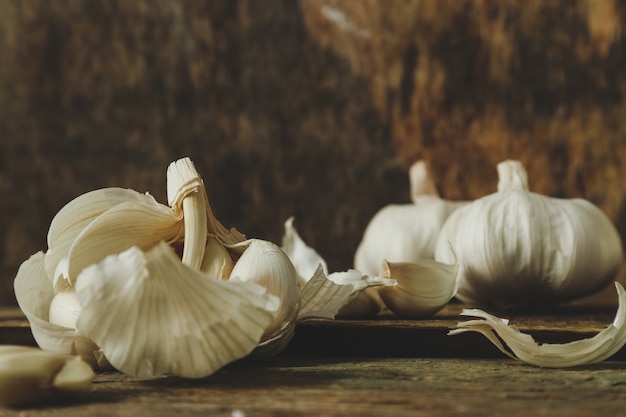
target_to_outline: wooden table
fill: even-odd
[[[623,349],[610,360],[591,366],[566,369],[544,369],[532,367],[506,358],[478,334],[466,334],[450,337],[446,332],[457,323],[462,305],[452,304],[429,320],[400,320],[390,317],[375,320],[347,321],[310,320],[299,325],[287,350],[277,357],[257,361],[245,360],[229,365],[210,377],[200,380],[166,378],[153,381],[140,381],[115,372],[98,374],[90,393],[71,400],[18,409],[0,408],[0,416],[160,416],[183,415],[240,417],[245,416],[478,416],[557,416],[624,415],[626,410],[626,353]],[[512,313],[507,316],[524,331],[530,331],[538,341],[562,342],[591,336],[606,327],[613,319],[615,305],[573,304],[556,309],[524,314]],[[0,342],[6,343],[34,344],[28,325],[16,310],[1,310]]]

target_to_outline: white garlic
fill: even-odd
[[[288,256],[296,268],[302,287],[314,275],[317,270],[318,266],[322,266],[324,273],[328,274],[328,268],[326,263],[319,253],[305,243],[300,236],[293,224],[295,220],[293,216],[284,221],[284,233],[282,239],[281,248]]]
[[[354,261],[354,268],[369,276],[377,276],[382,263],[385,259],[391,262],[412,262],[427,258],[433,258],[436,243],[442,226],[451,213],[466,204],[465,202],[452,202],[441,199],[429,174],[426,162],[418,161],[410,168],[411,196],[414,204],[394,204],[384,207],[371,219],[357,248]]]
[[[417,262],[390,263],[385,260],[382,270],[382,277],[394,279],[398,284],[394,286],[383,287],[378,290],[381,298],[387,307],[400,317],[413,318],[421,318],[433,315],[443,308],[454,296],[456,291],[456,266],[443,264],[430,259],[424,259]]]
[[[376,316],[384,309],[384,305],[375,289],[380,286],[396,285],[394,280],[377,277],[369,277],[354,269],[328,274],[326,262],[317,252],[303,241],[293,224],[294,217],[290,217],[284,224],[285,229],[282,241],[282,248],[292,262],[298,274],[302,288],[302,304],[299,315],[299,320],[311,317],[326,318],[363,318]]]
[[[584,199],[557,199],[529,192],[526,173],[519,161],[506,161],[498,164],[499,183],[498,192],[479,199],[452,214],[444,226],[437,244],[435,258],[442,263],[458,263],[458,296],[462,301],[522,305],[568,300],[587,295],[605,287],[614,279],[621,265],[623,254],[620,237],[610,219],[597,207]]]
[[[458,323],[457,328],[450,331],[448,335],[455,335],[467,332],[476,332],[482,334],[507,356],[535,366],[550,368],[561,368],[585,365],[599,362],[609,358],[622,349],[626,342],[626,293],[620,283],[614,282],[618,293],[619,305],[613,323],[593,337],[562,344],[537,344],[530,334],[521,333],[514,325],[508,325],[508,320],[499,318],[478,309],[464,309],[461,315],[478,317],[478,319]]]
[[[256,284],[266,288],[268,293],[277,297],[280,305],[277,315],[267,327],[261,340],[265,342],[283,334],[288,330],[292,331],[296,321],[301,299],[298,278],[295,268],[284,251],[274,243],[258,239],[251,239],[236,245],[245,247],[244,252],[235,264],[230,275],[231,280],[235,279]]]
[[[76,356],[53,353],[30,347],[9,345],[1,345],[0,350],[0,405],[20,406],[39,402],[59,396],[75,395],[89,390],[94,376],[91,367]]]
[[[247,355],[257,346],[265,330],[275,317],[278,307],[278,298],[266,293],[266,289],[252,283],[217,280],[182,263],[171,247],[162,242],[145,253],[135,246],[117,255],[112,255],[82,271],[76,282],[76,293],[82,308],[77,325],[79,331],[96,343],[113,366],[124,373],[146,379],[170,374],[190,378],[201,378],[211,374],[224,365]]]

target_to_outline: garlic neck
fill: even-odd
[[[527,173],[520,161],[508,160],[497,164],[497,170],[499,178],[498,187],[498,192],[517,190],[529,191]]]
[[[430,196],[439,197],[434,180],[430,177],[429,167],[426,161],[422,160],[419,160],[412,165],[409,170],[409,174],[411,198],[414,202],[419,196]]]

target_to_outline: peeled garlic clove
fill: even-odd
[[[590,294],[608,285],[615,277],[622,263],[623,252],[618,232],[608,217],[598,208],[589,202],[581,199],[558,199],[529,192],[526,172],[519,161],[506,161],[498,164],[499,183],[498,192],[479,199],[452,214],[442,229],[437,246],[435,258],[444,263],[459,262],[459,285],[458,296],[462,301],[508,305],[522,305],[547,303],[568,300]]]
[[[449,332],[450,336],[466,332],[478,332],[485,336],[507,356],[535,366],[553,368],[560,368],[578,366],[596,363],[609,358],[619,351],[626,343],[626,293],[621,284],[615,282],[619,300],[619,306],[613,323],[593,337],[563,344],[537,344],[531,335],[522,333],[514,326],[508,324],[508,320],[502,319],[478,309],[463,310],[462,315],[478,317],[481,319],[457,323],[457,328]]]
[[[319,265],[321,265],[325,273],[328,273],[328,268],[324,259],[312,248],[307,245],[302,239],[293,224],[295,218],[292,216],[284,223],[284,232],[281,247],[292,262],[298,274],[302,286],[314,275]]]
[[[392,263],[384,261],[381,273],[383,277],[395,279],[398,285],[379,289],[379,293],[386,306],[399,316],[413,318],[428,317],[440,310],[454,297],[456,289],[456,266],[443,264],[426,259],[413,263]]]
[[[135,203],[140,204],[150,198],[133,190],[112,187],[95,190],[81,195],[66,204],[54,217],[50,225],[47,237],[48,248],[45,258],[45,269],[50,280],[56,280],[58,276],[55,271],[62,260],[67,258],[71,246],[78,235],[94,220],[105,212],[121,203]]]
[[[102,214],[90,223],[75,239],[70,249],[68,257],[67,285],[72,285],[78,275],[84,268],[100,261],[107,256],[121,252],[133,246],[137,246],[143,249],[149,249],[161,241],[172,242],[180,239],[182,232],[182,223],[180,218],[168,207],[157,202],[149,195],[140,203],[121,203]],[[64,289],[64,284],[54,284],[57,291]]]
[[[327,276],[320,265],[315,273],[302,290],[302,303],[298,317],[299,321],[309,318],[322,318],[333,319],[343,314],[343,317],[366,317],[370,314],[369,310],[361,310],[359,305],[352,305],[361,295],[364,291],[378,286],[395,285],[395,281],[388,279],[366,277],[356,270],[334,273]]]
[[[230,255],[224,246],[218,240],[215,236],[210,235],[207,240],[203,261],[200,267],[200,270],[209,276],[216,279],[228,279],[234,266],[234,263]]]
[[[278,314],[267,328],[263,336],[262,341],[274,338],[284,332],[290,327],[294,326],[300,305],[300,292],[297,274],[295,268],[283,250],[272,242],[258,239],[251,239],[241,244],[245,250],[234,266],[231,275],[231,279],[235,278],[245,282],[251,282],[266,288],[268,293],[277,297],[280,304]]]
[[[94,376],[92,369],[78,357],[48,352],[32,347],[5,345],[0,347],[0,404],[13,406],[29,404],[63,395],[74,394],[88,391]]]
[[[135,246],[117,255],[111,255],[99,263],[86,268],[79,276],[76,283],[76,293],[83,309],[78,321],[78,330],[96,343],[113,366],[124,373],[146,379],[168,374],[191,378],[201,378],[209,375],[228,363],[248,355],[258,344],[266,328],[275,317],[278,303],[276,298],[266,293],[266,289],[251,283],[215,280],[182,263],[170,246],[163,242],[144,253]]]

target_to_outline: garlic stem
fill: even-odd
[[[192,161],[188,158],[183,158],[170,164],[167,171],[167,184],[168,202],[175,211],[182,209],[184,222],[185,238],[182,259],[183,263],[195,269],[200,269],[203,259],[208,231],[207,226],[207,211],[205,191],[203,183]]]

